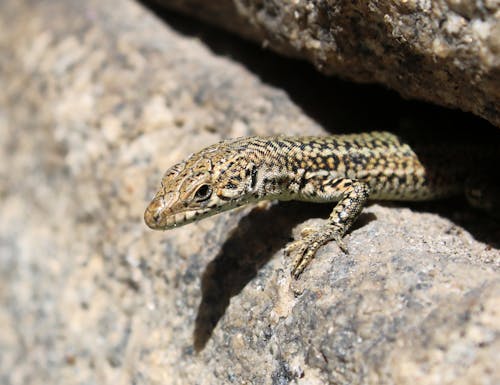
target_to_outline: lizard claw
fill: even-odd
[[[295,250],[299,248],[302,242],[303,241],[299,239],[292,242],[288,243],[284,250],[285,255],[288,256],[292,255],[293,254]]]
[[[344,254],[348,254],[348,249],[346,245],[341,236],[336,236],[334,239],[336,243],[341,250]]]
[[[297,243],[297,251],[292,263],[291,275],[297,280],[301,274],[309,263],[310,263],[314,256],[319,246],[315,247],[311,247],[306,240],[302,239],[293,243]]]
[[[296,253],[295,252],[296,250],[302,248],[300,247],[304,247],[305,240],[309,237],[310,237],[314,234],[320,232],[321,230],[317,228],[307,227],[303,229],[302,229],[300,233],[300,238],[293,241],[287,244],[284,251],[285,255],[289,256]]]
[[[301,274],[314,257],[318,249],[324,244],[331,240],[335,240],[340,249],[345,253],[347,253],[347,248],[340,234],[334,231],[332,234],[332,228],[314,230],[307,227],[301,234],[301,238],[290,243],[285,249],[286,256],[295,255],[292,264],[291,275],[297,280]]]

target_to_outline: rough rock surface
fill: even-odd
[[[337,75],[360,82],[374,82],[386,85],[406,97],[419,99],[472,112],[500,127],[500,1],[496,0],[397,0],[354,1],[346,0],[299,0],[295,1],[227,0],[212,2],[201,0],[154,0],[165,6],[203,19],[289,55],[307,59],[324,73]]]
[[[142,222],[143,211],[166,167],[193,151],[222,137],[274,133],[323,133],[282,91],[265,85],[239,63],[213,55],[199,40],[182,37],[134,2],[58,0],[45,2],[10,0],[0,4],[0,384],[326,384],[498,384],[500,377],[500,292],[498,227],[481,215],[456,205],[370,206],[346,240],[351,252],[344,257],[333,243],[325,246],[299,282],[291,281],[282,249],[294,231],[327,215],[330,206],[292,203],[248,207],[165,233],[149,231]]]

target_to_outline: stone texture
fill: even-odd
[[[419,99],[472,112],[500,127],[500,0],[447,0],[429,1],[425,0],[371,1],[324,0],[320,1],[304,0],[291,1],[231,0],[208,2],[201,0],[154,0],[166,7],[192,15],[258,42],[284,54],[310,60],[322,73],[338,75],[358,82],[374,82],[383,84],[395,90],[405,97]]]
[[[132,1],[6,1],[0,5],[0,358],[0,384],[327,384],[495,384],[499,382],[500,326],[499,225],[457,203],[401,206],[371,204],[347,239],[351,254],[343,256],[334,244],[325,246],[299,282],[291,281],[283,249],[293,232],[328,215],[329,206],[293,203],[261,205],[227,213],[166,233],[148,231],[141,216],[165,168],[190,153],[223,137],[270,133],[312,134],[325,132],[280,90],[266,85],[238,62],[212,54],[200,40],[183,37]],[[396,108],[384,123],[405,121]],[[328,87],[329,92],[345,99],[345,87]],[[470,120],[458,114],[454,122],[468,125]],[[350,116],[359,115],[359,104],[352,103]],[[480,133],[481,124],[473,120],[471,125]],[[432,122],[440,113],[430,108]]]

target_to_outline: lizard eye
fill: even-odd
[[[208,199],[211,195],[212,193],[212,189],[209,185],[205,184],[204,184],[196,191],[195,196],[194,196],[196,201],[204,201]]]

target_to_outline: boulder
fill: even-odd
[[[240,62],[212,53],[203,41],[181,34],[134,1],[62,0],[45,1],[7,0],[0,5],[0,363],[0,384],[41,384],[407,384],[496,384],[499,378],[500,292],[498,229],[494,222],[456,202],[421,205],[370,204],[346,239],[350,253],[344,256],[333,242],[323,247],[299,281],[290,278],[290,262],[283,254],[284,247],[303,226],[320,223],[328,215],[332,205],[274,202],[244,207],[167,232],[154,232],[144,225],[142,215],[166,168],[198,149],[223,138],[255,134],[325,134],[324,128],[312,120],[284,91],[263,82]],[[329,90],[342,100],[347,85]],[[351,104],[351,115],[359,114],[358,103]],[[396,111],[384,122],[390,125],[398,116]],[[463,125],[471,121],[454,114]]]
[[[331,1],[224,0],[213,2],[198,0],[154,0],[163,6],[198,18],[252,40],[275,51],[312,62],[320,72],[363,83],[375,83],[382,84],[396,91],[405,98],[418,99],[474,113],[500,127],[500,3],[496,0],[449,0],[427,1],[423,0]]]

